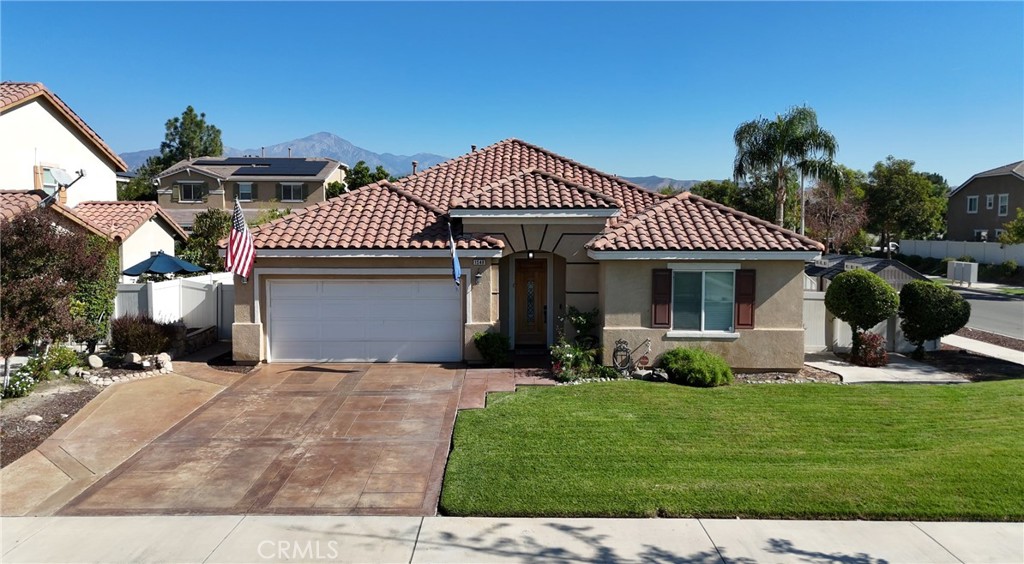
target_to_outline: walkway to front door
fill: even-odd
[[[66,515],[201,514],[232,513],[434,515],[466,369],[424,364],[282,365],[265,365],[240,380],[115,469],[59,512]]]

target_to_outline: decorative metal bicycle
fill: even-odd
[[[646,369],[650,361],[648,356],[652,349],[651,340],[647,339],[634,349],[630,349],[628,341],[620,339],[616,341],[612,356],[613,365],[616,370],[628,376],[638,369]],[[637,352],[646,347],[645,351],[638,357],[636,357]]]

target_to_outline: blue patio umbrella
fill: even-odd
[[[178,274],[187,273],[204,272],[205,269],[182,259],[166,254],[162,251],[139,263],[128,268],[123,271],[123,275],[138,276],[144,273],[153,274]]]

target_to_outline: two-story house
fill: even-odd
[[[181,225],[191,228],[196,214],[211,208],[231,210],[237,197],[248,220],[266,209],[298,209],[326,200],[327,186],[333,182],[344,182],[346,168],[340,162],[327,158],[206,157],[183,160],[156,176],[158,203]]]
[[[38,190],[50,195],[58,192],[53,199],[72,208],[83,201],[117,201],[116,174],[127,172],[127,165],[81,117],[77,114],[60,98],[40,83],[4,81],[0,85],[0,163],[0,188],[11,190]],[[62,185],[70,185],[70,189],[64,190]]]
[[[974,175],[950,194],[947,215],[947,239],[957,241],[996,241],[1003,230],[1004,225],[1015,217],[1017,208],[1024,208],[1024,160],[979,173]]]

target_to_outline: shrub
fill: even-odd
[[[667,374],[669,381],[692,386],[711,387],[730,384],[734,377],[730,367],[722,358],[715,354],[701,349],[679,347],[666,352],[661,359],[661,363]]]
[[[956,259],[956,261],[961,262],[976,262],[974,258],[968,255],[962,255]]]
[[[888,355],[886,351],[884,338],[879,334],[868,332],[864,332],[859,335],[860,348],[856,354],[851,354],[851,361],[855,364],[863,366],[873,367],[884,366],[888,364]]]
[[[613,379],[619,379],[624,376],[616,369],[610,366],[600,365],[595,365],[592,371],[592,376],[596,378]]]
[[[31,368],[26,364],[10,375],[8,386],[3,389],[2,394],[2,398],[11,398],[27,396],[31,392],[37,381],[31,376]]]
[[[501,366],[509,362],[508,352],[510,348],[510,343],[508,337],[500,333],[494,332],[480,332],[473,335],[474,343],[480,353],[488,364],[492,366]]]
[[[1011,259],[1001,263],[1002,273],[1004,277],[1009,278],[1013,277],[1016,273],[1018,265],[1015,261]]]
[[[121,353],[135,352],[143,355],[154,354],[166,351],[170,344],[173,327],[169,324],[161,324],[144,315],[127,315],[113,320],[111,328],[111,348]]]
[[[858,356],[860,333],[887,319],[898,312],[899,296],[892,287],[878,276],[864,269],[855,269],[837,275],[827,289],[825,297],[826,308],[835,316],[849,324],[853,338],[852,357]]]
[[[51,345],[47,351],[45,357],[46,370],[51,371],[55,370],[61,373],[72,367],[80,365],[80,357],[76,352],[68,347],[61,345]]]
[[[573,381],[585,378],[592,377],[592,372],[596,366],[597,351],[574,343],[569,343],[562,337],[556,344],[551,347],[552,369],[553,374],[556,379],[563,382]]]
[[[961,295],[947,287],[927,281],[915,280],[905,285],[900,292],[899,314],[902,319],[900,325],[906,338],[917,346],[912,357],[919,359],[924,355],[923,342],[935,339],[954,333],[965,325],[970,320],[971,306]]]
[[[566,321],[572,326],[575,332],[574,342],[584,347],[593,347],[597,340],[594,334],[598,324],[599,309],[595,308],[584,313],[573,306],[569,306],[567,313],[562,319],[563,325]]]

